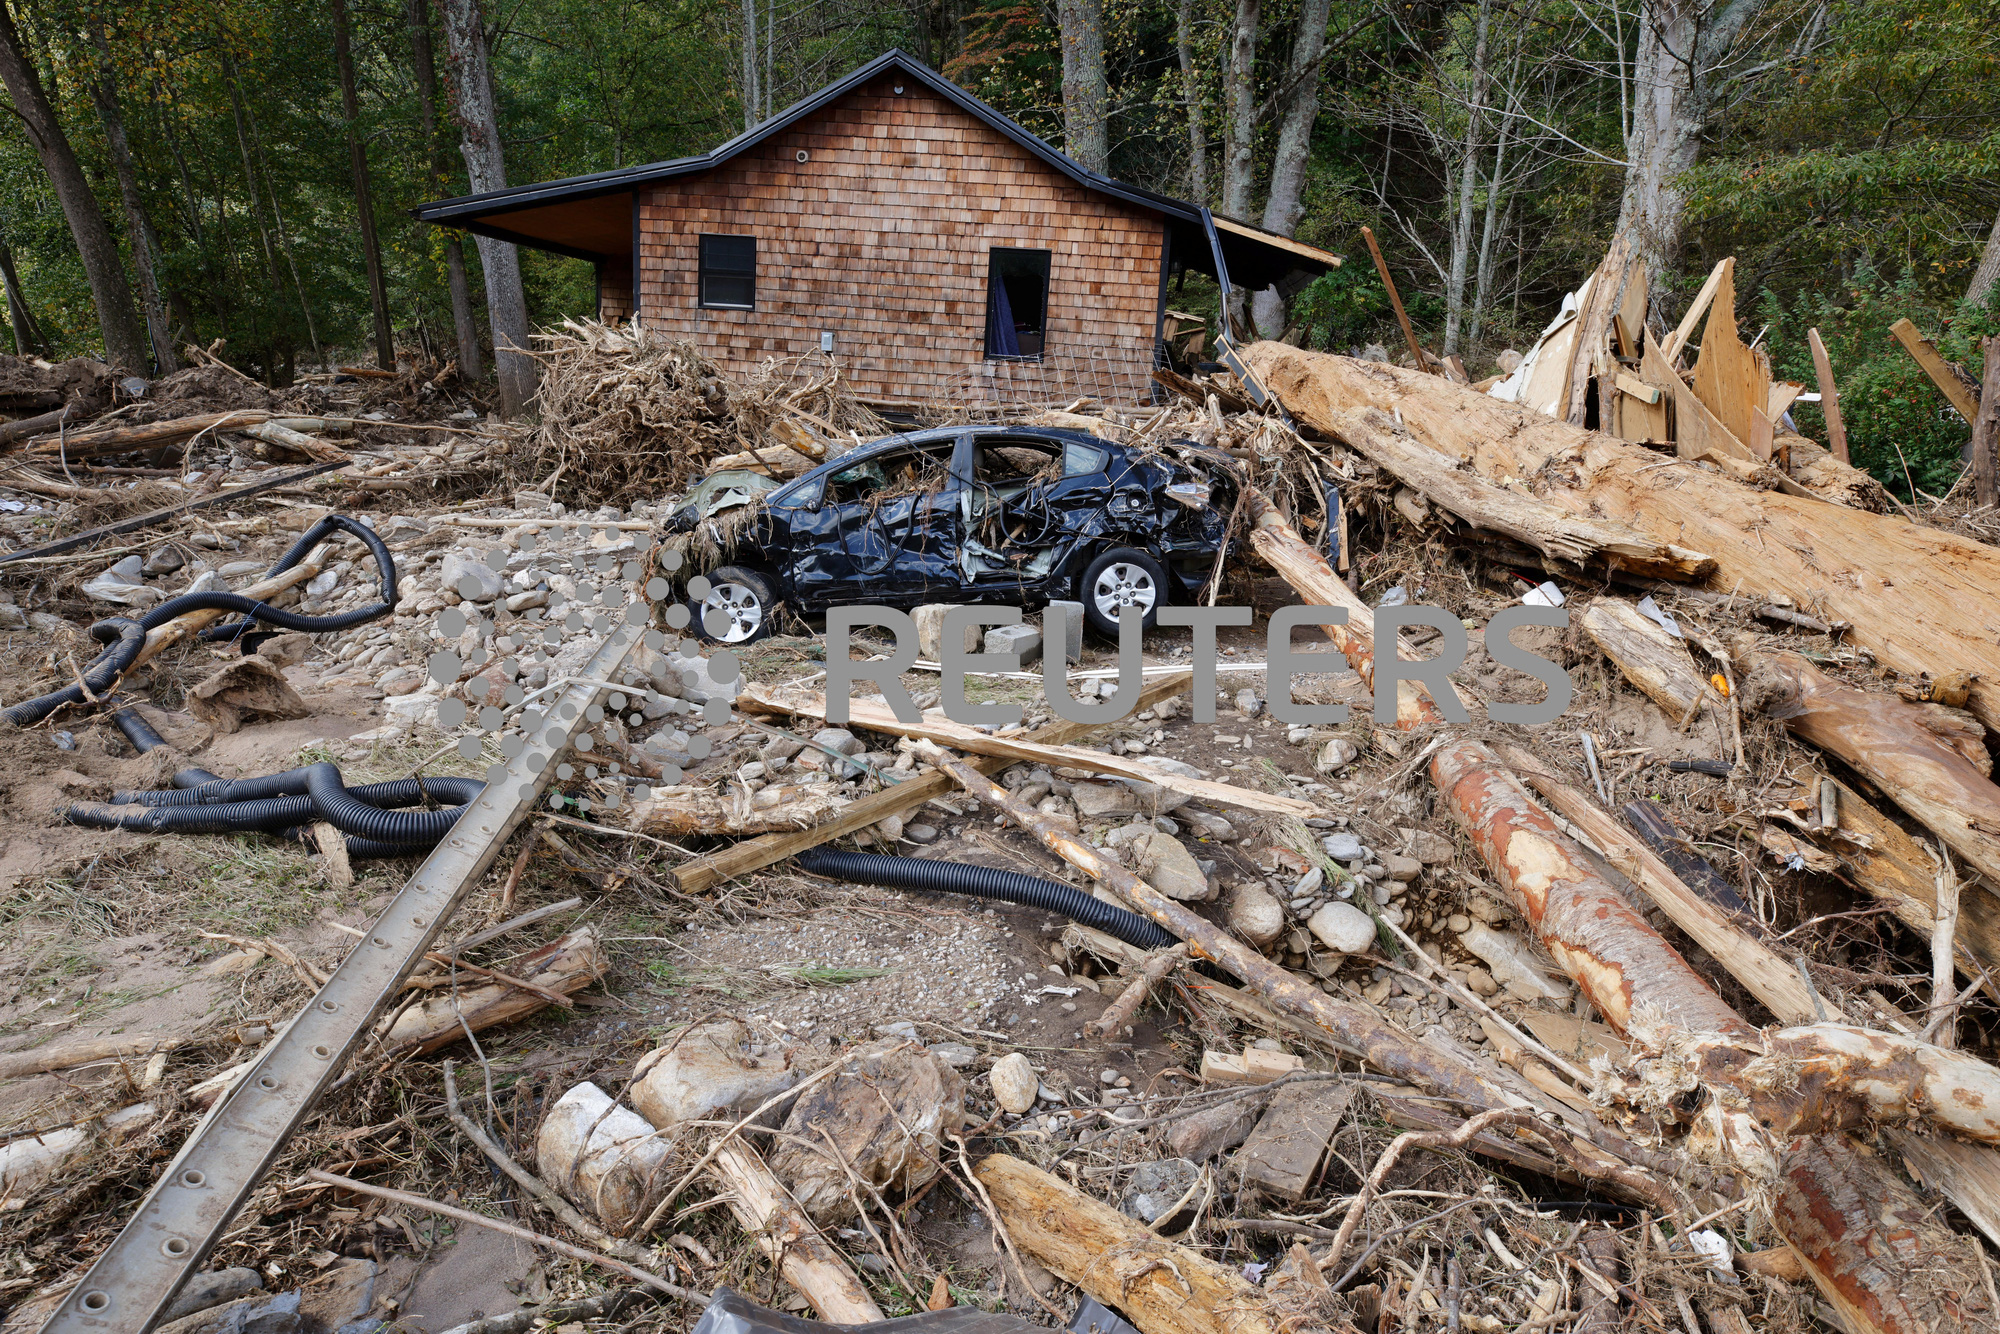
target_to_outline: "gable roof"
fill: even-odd
[[[991,128],[1082,187],[1163,215],[1175,237],[1174,255],[1190,269],[1214,273],[1203,208],[1090,171],[1007,116],[905,52],[892,49],[705,154],[431,202],[411,210],[418,220],[456,227],[522,245],[593,260],[619,259],[631,253],[630,224],[586,203],[632,193],[643,186],[708,172],[818,113],[884,72],[897,71]],[[1260,289],[1297,269],[1320,273],[1341,263],[1337,256],[1235,219],[1212,217],[1229,274],[1238,285]]]

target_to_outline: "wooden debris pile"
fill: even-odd
[[[704,472],[733,466],[792,474],[857,441],[885,434],[885,425],[853,397],[830,358],[803,358],[771,363],[739,384],[706,359],[695,344],[652,331],[635,319],[624,325],[566,319],[561,329],[535,336],[542,369],[538,400],[542,423],[536,438],[538,469],[556,493],[586,501],[677,493]]]

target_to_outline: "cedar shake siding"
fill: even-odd
[[[860,396],[883,400],[1033,402],[1088,394],[1130,403],[1147,396],[1162,298],[1165,231],[1160,216],[1091,191],[1057,173],[1004,136],[913,83],[883,74],[815,115],[698,177],[665,182],[639,190],[639,316],[646,327],[692,340],[717,362],[741,373],[768,359],[816,353],[830,331],[835,358]],[[1051,252],[1043,360],[991,361],[986,357],[989,260],[994,247]],[[755,310],[703,308],[698,296],[699,239],[704,233],[756,239]],[[599,317],[610,319],[626,313],[607,280]]]

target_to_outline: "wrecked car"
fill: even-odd
[[[1149,629],[1163,604],[1191,600],[1211,577],[1222,550],[1237,486],[1227,456],[1186,443],[1175,447],[1180,460],[1067,429],[972,426],[922,430],[861,445],[733,511],[693,498],[669,519],[669,530],[687,534],[709,524],[722,560],[688,588],[694,627],[720,643],[747,643],[774,632],[780,607],[808,617],[839,605],[1004,604],[1033,609],[1053,599],[1080,600],[1092,630],[1115,638],[1120,611],[1136,607]]]

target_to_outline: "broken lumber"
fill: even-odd
[[[1599,597],[1587,604],[1577,617],[1578,628],[1616,665],[1627,680],[1660,707],[1678,726],[1709,692],[1706,681],[1694,665],[1686,647],[1629,602],[1619,598]]]
[[[1830,451],[1840,463],[1850,462],[1848,444],[1839,406],[1837,386],[1828,354],[1818,329],[1814,327],[1808,330],[1808,339],[1813,359],[1816,379],[1821,397],[1820,405],[1827,429]]]
[[[1746,1113],[1726,1110],[1742,1091],[1726,1083],[1709,1089],[1706,1150],[1777,1183],[1773,1213],[1782,1235],[1804,1257],[1817,1287],[1854,1314],[1849,1327],[1859,1334],[1926,1334],[1982,1328],[1996,1312],[1984,1311],[1982,1260],[1955,1234],[1928,1214],[1912,1191],[1837,1133],[1776,1142]],[[1449,809],[1545,947],[1611,1023],[1630,1035],[1633,1015],[1643,1007],[1652,1031],[1707,1033],[1753,1046],[1759,1033],[1728,1006],[1555,825],[1485,745],[1451,738],[1448,732],[1436,740],[1429,773]],[[1366,683],[1375,685],[1373,616],[1259,492],[1246,493],[1254,546],[1309,604],[1346,607],[1346,623],[1322,627]],[[1414,682],[1398,681],[1397,726],[1405,730],[1444,722],[1436,702]],[[1905,1279],[1918,1266],[1934,1267],[1938,1283],[1912,1293]],[[1781,994],[1773,955],[1773,964],[1751,974],[1774,996]],[[1889,1271],[1878,1260],[1893,1249],[1904,1263]],[[1714,910],[1680,886],[1692,909]],[[1763,947],[1745,939],[1738,954]]]
[[[1716,297],[1721,284],[1727,279],[1733,284],[1734,257],[1730,256],[1718,262],[1697,293],[1676,329],[1664,340],[1660,350],[1669,363],[1684,350],[1694,331]]]
[[[1097,1300],[1120,1309],[1143,1334],[1275,1334],[1287,1327],[1267,1305],[1265,1295],[1232,1268],[1157,1235],[1140,1222],[1015,1157],[997,1154],[982,1159],[973,1169],[1007,1231],[1020,1249]]]
[[[884,1315],[850,1267],[806,1216],[754,1149],[738,1137],[716,1151],[709,1167],[728,1192],[728,1207],[741,1226],[756,1239],[757,1245],[779,1268],[785,1279],[817,1309],[822,1319],[834,1324],[857,1325],[883,1321]]]
[[[1799,653],[1758,651],[1747,656],[1743,690],[1744,706],[1767,710],[1797,736],[1853,767],[1995,884],[2000,884],[2000,790],[1974,763],[1931,728],[1924,709],[1889,695],[1866,693],[1832,680]]]
[[[1294,1203],[1302,1199],[1318,1173],[1328,1145],[1355,1093],[1353,1084],[1288,1084],[1275,1094],[1261,1119],[1233,1160],[1243,1185],[1261,1194]]]
[[[1655,802],[1634,800],[1625,804],[1621,811],[1626,822],[1677,877],[1725,912],[1743,917],[1749,913],[1749,906],[1735,889],[1708,861],[1693,850],[1672,820]]]
[[[467,1026],[476,1031],[522,1017],[549,1004],[544,994],[551,991],[570,996],[603,977],[609,971],[609,960],[593,926],[585,925],[531,952],[513,964],[516,977],[536,985],[537,991],[528,991],[507,983],[491,982],[424,999],[402,1011],[381,1041],[388,1053],[425,1055],[463,1038]]]
[[[2000,550],[1941,530],[1800,497],[1755,490],[1691,462],[1665,460],[1650,450],[1566,425],[1426,375],[1262,342],[1246,353],[1255,372],[1296,418],[1321,430],[1337,411],[1366,406],[1398,411],[1412,436],[1452,461],[1465,460],[1489,482],[1517,478],[1571,514],[1617,522],[1656,538],[1704,552],[1718,562],[1711,587],[1767,602],[1788,603],[1851,626],[1850,641],[1871,651],[1883,665],[1913,677],[1963,671],[1980,674],[1967,706],[1990,728],[2000,729],[2000,648],[1985,627],[1988,608],[2000,603]]]
[[[1965,421],[1971,423],[1977,417],[1978,393],[1964,384],[1929,339],[1925,338],[1909,319],[1903,318],[1892,324],[1889,331],[1922,369]]]
[[[1642,353],[1641,371],[1645,381],[1669,396],[1673,405],[1674,439],[1678,456],[1682,458],[1714,457],[1741,461],[1759,467],[1767,460],[1758,458],[1722,421],[1683,380],[1664,355],[1649,342]]]
[[[1415,369],[1422,374],[1429,372],[1428,355],[1420,345],[1382,253],[1370,227],[1363,226],[1360,230],[1388,296],[1412,357]]]
[[[1767,412],[1771,394],[1772,376],[1768,356],[1743,344],[1737,329],[1732,267],[1720,273],[1694,371],[1692,391],[1756,462],[1769,462],[1772,453],[1773,423]]]
[[[1701,553],[1656,540],[1615,525],[1572,516],[1556,506],[1487,481],[1457,467],[1411,437],[1387,414],[1367,410],[1339,414],[1327,432],[1470,526],[1497,532],[1542,552],[1546,556],[1580,566],[1596,564],[1662,579],[1701,580],[1713,572],[1715,562]]]
[[[920,776],[855,801],[832,819],[809,830],[770,834],[742,841],[682,864],[670,873],[682,891],[692,894],[775,863],[836,838],[859,831],[892,816],[900,816],[954,790],[957,785],[941,771]],[[1098,724],[1056,720],[1020,739],[1054,746],[1088,735]],[[1134,711],[1144,709],[1187,688],[1192,678],[1189,672],[1177,672],[1150,682],[1140,694]],[[982,773],[996,773],[1013,761],[995,757],[981,757],[971,763]]]
[[[1589,386],[1613,331],[1613,318],[1626,308],[1628,289],[1635,278],[1642,292],[1645,284],[1645,264],[1635,262],[1630,231],[1619,230],[1588,285],[1589,290],[1578,311],[1576,339],[1568,368],[1566,392],[1557,414],[1578,427],[1586,420]],[[1600,384],[1600,404],[1609,398],[1605,385]]]
[[[1147,783],[1200,800],[1268,813],[1303,818],[1320,815],[1320,808],[1311,802],[1175,773],[1104,752],[1069,746],[1042,744],[1029,739],[991,734],[954,722],[933,710],[917,724],[900,722],[888,706],[869,700],[850,700],[848,726],[892,735],[917,737],[963,751],[1006,759],[1077,768]],[[791,704],[747,689],[736,700],[737,707],[752,712],[796,715],[825,720],[827,705],[822,695]]]

